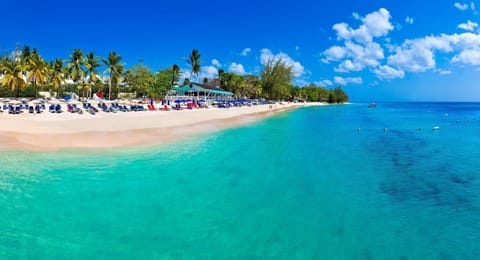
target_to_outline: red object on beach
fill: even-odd
[[[103,94],[101,93],[96,93],[96,96],[101,99],[103,99]]]

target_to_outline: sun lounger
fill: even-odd
[[[55,107],[55,113],[63,113],[63,112],[60,105],[58,103]]]

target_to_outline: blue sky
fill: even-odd
[[[3,11],[1,16],[0,49],[5,52],[13,50],[18,42],[37,48],[46,59],[67,58],[74,48],[80,48],[86,52],[92,50],[104,58],[112,49],[122,56],[128,67],[140,61],[156,70],[166,68],[175,63],[187,70],[184,59],[192,49],[197,48],[203,55],[203,70],[201,76],[214,77],[218,68],[243,74],[257,74],[266,58],[282,59],[294,67],[295,75],[294,84],[301,85],[313,82],[331,87],[342,85],[347,91],[353,101],[480,101],[480,44],[479,23],[480,1],[387,0],[363,1],[346,0],[326,1],[301,0],[293,1],[218,1],[151,1],[141,0],[124,2],[116,1],[60,1],[4,0],[0,5]]]

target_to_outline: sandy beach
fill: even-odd
[[[40,114],[30,114],[26,112],[19,115],[10,115],[5,112],[0,115],[0,149],[5,150],[54,151],[65,148],[80,149],[106,149],[139,145],[154,145],[166,143],[199,133],[203,133],[247,124],[272,115],[279,112],[304,106],[316,106],[327,105],[323,103],[284,103],[282,104],[248,106],[223,109],[215,108],[171,111],[124,112],[112,113],[99,112],[95,115],[70,113],[53,114],[46,111]]]

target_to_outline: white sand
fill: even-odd
[[[236,107],[226,109],[212,108],[175,111],[120,112],[114,113],[99,112],[95,115],[70,113],[53,114],[46,111],[40,114],[30,114],[26,111],[18,115],[10,115],[6,112],[0,114],[0,149],[16,149],[42,151],[49,151],[64,148],[107,148],[164,143],[193,134],[236,126],[248,123],[284,110],[291,109],[305,105],[301,103],[285,103],[270,105],[263,105]],[[322,103],[307,103],[308,106],[326,105]]]

